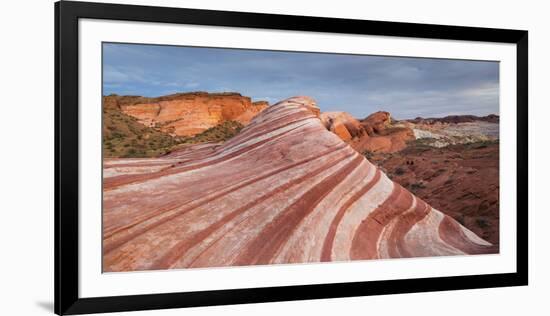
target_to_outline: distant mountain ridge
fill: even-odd
[[[490,114],[485,116],[465,115],[451,115],[440,118],[426,118],[418,117],[414,119],[401,120],[406,121],[411,123],[415,123],[432,124],[437,122],[442,123],[465,123],[478,121],[482,121],[492,123],[499,123],[499,115],[494,114]]]

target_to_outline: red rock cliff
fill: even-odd
[[[115,102],[123,112],[138,119],[140,123],[149,126],[158,126],[162,131],[179,136],[192,136],[226,121],[237,121],[245,125],[249,123],[251,119],[268,106],[266,101],[252,102],[250,98],[236,93],[216,93],[194,92],[192,93],[182,93],[156,98],[125,97],[104,97],[104,106],[112,106]],[[118,103],[113,99],[118,98]]]

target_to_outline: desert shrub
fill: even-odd
[[[411,190],[413,190],[413,191],[426,188],[426,186],[421,182],[418,182],[411,184]]]
[[[430,150],[433,149],[432,142],[434,142],[430,139],[427,139],[422,138],[411,141],[407,144],[411,145],[409,146],[417,150],[424,151]]]
[[[373,152],[367,150],[363,152],[363,156],[365,156],[368,160],[369,158],[369,160],[373,158],[374,155]]]
[[[434,172],[432,176],[432,178],[435,177],[437,177],[441,175],[446,171],[448,171],[444,168],[440,168]]]
[[[489,227],[489,221],[488,223],[487,219],[483,218],[477,218],[476,220],[476,224],[481,228],[485,228]]]
[[[130,148],[127,152],[127,155],[132,156],[133,156],[137,153],[135,149],[134,148]]]
[[[187,143],[218,142],[222,141],[226,141],[231,138],[235,136],[243,127],[241,123],[234,121],[227,121],[221,124],[210,128],[190,138],[184,138],[176,142]]]
[[[468,147],[474,149],[481,149],[486,148],[491,145],[495,144],[499,144],[499,141],[497,140],[483,140],[485,141],[480,141],[474,142],[467,144]]]
[[[453,183],[454,182],[454,178],[450,177],[449,179],[444,182],[444,185],[449,185]]]
[[[399,176],[404,174],[405,172],[405,170],[403,168],[399,167],[395,169],[394,173]]]

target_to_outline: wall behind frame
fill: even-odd
[[[94,0],[100,2],[157,5],[208,9],[322,16],[410,22],[525,29],[530,30],[529,39],[530,165],[530,283],[529,287],[472,290],[323,300],[199,308],[192,309],[136,312],[131,315],[207,315],[260,315],[311,314],[329,315],[341,312],[354,315],[412,312],[427,315],[464,315],[491,314],[510,315],[531,312],[536,315],[548,310],[545,300],[550,289],[550,256],[546,250],[550,238],[547,227],[550,217],[545,199],[546,179],[550,177],[550,169],[545,163],[549,156],[547,122],[550,115],[547,92],[550,49],[550,22],[546,17],[543,1],[504,2],[494,0],[445,2],[433,0],[371,2],[346,0],[334,2],[280,0],[276,2],[236,0],[230,1],[198,0],[158,0],[108,1]],[[0,182],[2,219],[3,224],[0,235],[2,241],[1,280],[0,293],[4,299],[0,309],[2,315],[52,315],[53,309],[53,133],[53,79],[54,75],[53,24],[53,1],[29,0],[6,2],[2,8],[2,51],[0,60],[2,88],[2,107],[0,170],[4,181]],[[130,315],[122,312],[108,315]]]

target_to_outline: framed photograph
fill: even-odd
[[[403,293],[527,285],[527,260],[527,31],[173,8],[62,1],[55,4],[56,42],[56,120],[55,313],[75,314]]]

